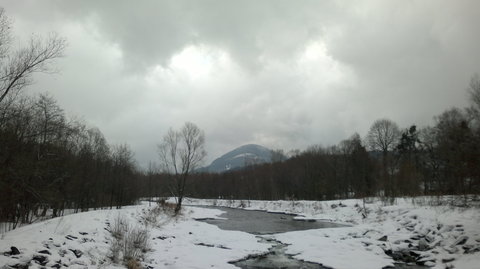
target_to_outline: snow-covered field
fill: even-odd
[[[385,251],[424,263],[435,268],[452,268],[469,269],[480,268],[480,211],[478,207],[468,208],[445,206],[431,206],[428,198],[413,199],[398,199],[394,205],[384,205],[380,200],[366,204],[369,214],[364,218],[361,213],[362,200],[322,201],[243,201],[186,199],[186,205],[214,205],[299,214],[298,218],[317,219],[351,224],[351,227],[288,232],[274,235],[275,239],[289,244],[287,252],[300,259],[319,263],[334,268],[376,269],[393,264],[393,260]],[[110,232],[117,216],[124,216],[132,226],[146,226],[142,219],[151,207],[144,204],[116,210],[100,210],[70,215],[22,227],[0,236],[0,268],[20,268],[27,263],[32,268],[125,268],[121,265],[112,263],[112,236]],[[144,255],[142,266],[149,268],[204,268],[235,268],[229,261],[238,260],[250,254],[266,253],[271,244],[258,242],[255,236],[247,233],[221,230],[216,226],[194,220],[197,218],[217,218],[223,211],[216,209],[209,209],[185,206],[182,216],[173,218],[162,214],[157,217],[155,225],[149,224],[149,249]],[[11,246],[18,248],[19,254],[12,253]]]

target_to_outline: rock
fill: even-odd
[[[64,257],[67,252],[65,249],[61,249],[57,251],[59,252],[58,253],[60,257]]]
[[[215,245],[211,244],[201,243],[197,243],[194,245],[209,247],[215,247]]]
[[[332,204],[331,207],[333,209],[337,208],[337,205],[336,204]]]
[[[421,238],[418,242],[418,250],[423,251],[428,250],[429,248],[429,246],[425,239]]]
[[[20,253],[20,251],[15,246],[11,246],[10,250],[11,248],[11,250],[9,254],[12,255],[19,255]]]
[[[418,235],[413,235],[415,236],[410,237],[410,239],[416,241],[416,240],[420,240],[422,237]]]
[[[165,240],[169,238],[176,238],[173,236],[159,236],[155,238],[152,239],[156,239]]]
[[[442,258],[442,263],[447,263],[451,262],[455,260],[455,258],[444,258],[443,260]]]
[[[413,257],[417,258],[421,256],[421,254],[415,251],[409,251],[408,254]]]
[[[45,256],[39,255],[35,255],[32,259],[32,260],[41,265],[44,266],[48,263],[48,258]]]
[[[364,241],[361,242],[365,247],[369,247],[368,246],[372,245],[372,243]]]
[[[29,268],[29,264],[28,263],[26,264],[19,264],[11,265],[8,267],[7,268],[23,269],[27,269]]]
[[[383,236],[382,237],[377,240],[380,241],[386,242],[388,239],[389,238],[385,235]]]
[[[42,251],[38,251],[38,253],[42,254],[51,255],[51,253],[47,250],[40,250]]]
[[[73,252],[76,257],[79,258],[83,255],[83,252],[81,250],[69,249],[69,250]]]
[[[466,243],[468,239],[468,236],[461,236],[455,241],[454,245],[462,245]]]
[[[426,261],[424,264],[424,266],[431,267],[433,267],[437,264],[433,261]]]
[[[468,244],[466,244],[462,246],[462,250],[463,249],[465,254],[469,254],[479,252],[480,250],[480,245]]]
[[[435,239],[435,237],[431,235],[427,235],[426,237],[425,235],[425,241],[426,239],[427,243],[432,243]]]
[[[401,252],[401,260],[405,262],[406,263],[415,263],[417,255],[415,256],[416,257],[412,256],[412,252],[414,254],[417,254],[416,253],[406,250]]]
[[[72,235],[68,235],[64,237],[67,239],[70,240],[78,239],[78,237]]]
[[[58,263],[55,264],[50,267],[58,269],[62,267],[62,265]]]
[[[87,235],[89,233],[85,232],[79,232],[80,235]]]
[[[453,230],[454,226],[450,225],[446,225],[442,227],[440,231],[441,233],[445,233],[449,232]]]
[[[444,247],[445,250],[450,254],[454,254],[458,253],[459,249],[456,247],[454,246],[450,246],[452,247]]]

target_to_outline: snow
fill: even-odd
[[[12,245],[20,250],[20,255],[0,255],[0,268],[7,268],[12,265],[30,263],[30,268],[44,268],[32,260],[34,256],[39,255],[47,257],[48,262],[45,266],[49,268],[57,263],[67,268],[126,268],[122,265],[113,264],[109,258],[110,254],[111,237],[108,223],[113,224],[115,218],[120,215],[128,219],[131,224],[141,225],[139,221],[141,214],[150,207],[145,205],[127,207],[122,209],[93,211],[65,216],[26,226],[3,234],[0,243],[0,253],[9,252]],[[224,231],[215,226],[194,220],[194,218],[215,218],[223,212],[215,209],[195,208],[185,207],[183,215],[175,218],[160,215],[156,227],[150,227],[150,251],[145,254],[144,265],[149,265],[155,268],[235,268],[229,261],[240,259],[252,253],[265,253],[271,245],[257,242],[255,236],[247,233],[232,231]],[[73,251],[80,251],[84,254],[77,259]],[[43,250],[48,250],[51,254],[38,254]]]
[[[153,253],[149,254],[146,260],[148,264],[152,264],[156,268],[190,268],[237,268],[227,262],[238,260],[250,254],[258,254],[266,252],[271,245],[257,242],[257,238],[254,235],[242,232],[221,230],[216,226],[194,220],[193,218],[215,218],[222,213],[222,211],[202,208],[190,207],[186,208],[185,218],[171,222],[161,227],[161,229],[154,229],[152,233],[152,237],[163,236],[170,236],[170,238],[165,240],[154,240]]]
[[[87,266],[97,266],[104,263],[109,250],[109,245],[107,240],[109,233],[104,229],[107,222],[120,212],[119,210],[100,210],[96,211],[86,212],[56,218],[42,222],[24,226],[18,229],[5,233],[0,241],[0,251],[5,252],[9,251],[11,246],[17,247],[21,254],[9,257],[0,254],[0,265],[10,265],[21,264],[29,261],[42,250],[47,250],[52,254],[47,256],[49,267],[60,261],[60,264],[69,266],[69,268],[84,268]],[[121,210],[122,213],[127,214],[136,211],[136,208],[129,207]],[[84,253],[80,258],[76,258],[75,254],[70,250],[79,250]],[[29,268],[42,268],[39,264],[33,262]]]
[[[275,239],[285,243],[290,244],[287,253],[292,254],[298,254],[295,258],[320,263],[327,266],[339,269],[346,268],[368,269],[377,268],[382,268],[392,264],[392,259],[385,255],[383,251],[380,247],[373,245],[367,248],[362,241],[352,237],[352,234],[357,234],[361,231],[357,227],[352,228],[332,228],[292,232],[276,235]]]
[[[312,201],[280,201],[212,200],[186,199],[185,203],[191,205],[212,205],[299,214],[297,218],[322,220],[349,224],[349,227],[320,229],[290,232],[270,236],[288,245],[286,251],[299,259],[318,263],[337,269],[374,269],[394,264],[393,260],[384,251],[400,252],[408,248],[419,255],[418,259],[435,268],[445,268],[449,266],[462,269],[477,269],[480,261],[480,211],[478,207],[464,208],[447,205],[432,205],[432,198],[399,199],[392,205],[386,205],[381,200],[372,199],[366,205],[368,215],[362,217],[362,200]],[[58,264],[66,268],[126,268],[111,261],[111,239],[110,226],[119,215],[125,217],[133,225],[146,225],[138,220],[151,208],[146,204],[111,210],[99,210],[65,216],[25,226],[1,235],[0,242],[0,268],[7,268],[11,265],[30,263],[30,268],[43,268],[31,259],[39,255],[47,257],[46,269]],[[229,262],[241,259],[251,254],[266,253],[273,244],[261,242],[254,235],[243,232],[221,230],[217,226],[194,220],[198,218],[219,218],[223,211],[215,209],[185,206],[182,214],[176,218],[161,214],[154,225],[149,225],[150,234],[149,251],[145,254],[142,265],[157,268],[236,268]],[[20,255],[8,255],[11,245],[20,249]],[[47,249],[51,254],[38,254]],[[74,254],[79,251],[83,254],[79,258]]]
[[[299,259],[318,263],[338,269],[359,268],[381,268],[393,263],[392,258],[385,254],[385,251],[400,252],[405,249],[412,250],[419,255],[418,260],[434,268],[444,268],[449,265],[453,268],[470,269],[479,268],[480,256],[480,211],[477,206],[468,208],[452,206],[444,202],[457,197],[442,197],[443,205],[436,205],[438,198],[430,197],[420,197],[416,198],[398,198],[392,206],[378,199],[370,199],[366,205],[368,214],[365,218],[362,214],[362,200],[308,201],[259,201],[237,200],[206,200],[188,199],[186,203],[198,205],[211,205],[243,208],[249,210],[264,210],[270,212],[278,212],[299,214],[298,219],[311,219],[329,221],[353,225],[345,228],[333,228],[291,232],[274,235],[275,239],[288,244],[287,253],[296,255]],[[385,236],[384,241],[378,240]]]
[[[239,154],[231,158],[232,159],[241,158],[252,157],[256,157],[258,156],[252,153],[242,153],[240,154]]]

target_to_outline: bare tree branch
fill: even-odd
[[[50,65],[53,60],[63,56],[66,45],[66,40],[53,33],[46,38],[32,37],[28,46],[11,53],[9,49],[10,37],[10,23],[8,19],[5,15],[3,9],[0,9],[0,104],[10,93],[22,90],[33,82],[32,77],[33,73],[47,73],[54,72]]]
[[[188,122],[178,132],[171,129],[168,132],[163,138],[162,143],[158,147],[160,159],[165,171],[173,176],[175,183],[173,190],[177,199],[177,206],[175,210],[177,212],[181,209],[181,205],[185,192],[186,182],[189,176],[200,164],[206,155],[204,148],[205,141],[204,134],[195,124]]]

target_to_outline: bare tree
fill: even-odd
[[[177,204],[175,210],[178,214],[180,210],[185,193],[186,182],[190,175],[198,166],[202,161],[206,155],[204,148],[205,141],[204,134],[195,124],[188,122],[178,131],[171,129],[168,132],[163,138],[162,143],[158,147],[161,162],[163,165],[165,171],[173,176],[174,184],[172,191],[177,200]]]
[[[474,120],[474,124],[476,128],[480,128],[480,76],[476,73],[471,79],[468,91],[470,99],[470,107],[467,108],[467,111],[470,117],[470,118]]]
[[[4,59],[8,50],[8,46],[10,42],[11,38],[10,33],[10,21],[6,15],[4,9],[0,7],[0,61]]]
[[[392,121],[388,119],[379,119],[374,122],[371,127],[368,133],[367,137],[367,141],[369,146],[371,150],[377,150],[383,152],[381,153],[386,153],[394,149],[398,140],[400,133],[397,124]]]
[[[393,183],[388,171],[389,163],[389,153],[395,149],[400,133],[399,129],[396,123],[388,119],[379,119],[374,122],[371,127],[367,135],[367,142],[371,150],[381,151],[382,155],[382,178],[384,182],[386,195],[393,195],[394,188]]]
[[[46,38],[32,37],[29,44],[25,47],[13,52],[10,51],[10,22],[6,16],[3,8],[0,8],[0,104],[9,94],[18,92],[33,82],[32,75],[39,72],[51,72],[53,71],[50,65],[51,61],[62,56],[66,45],[66,41],[55,34],[51,34]]]

